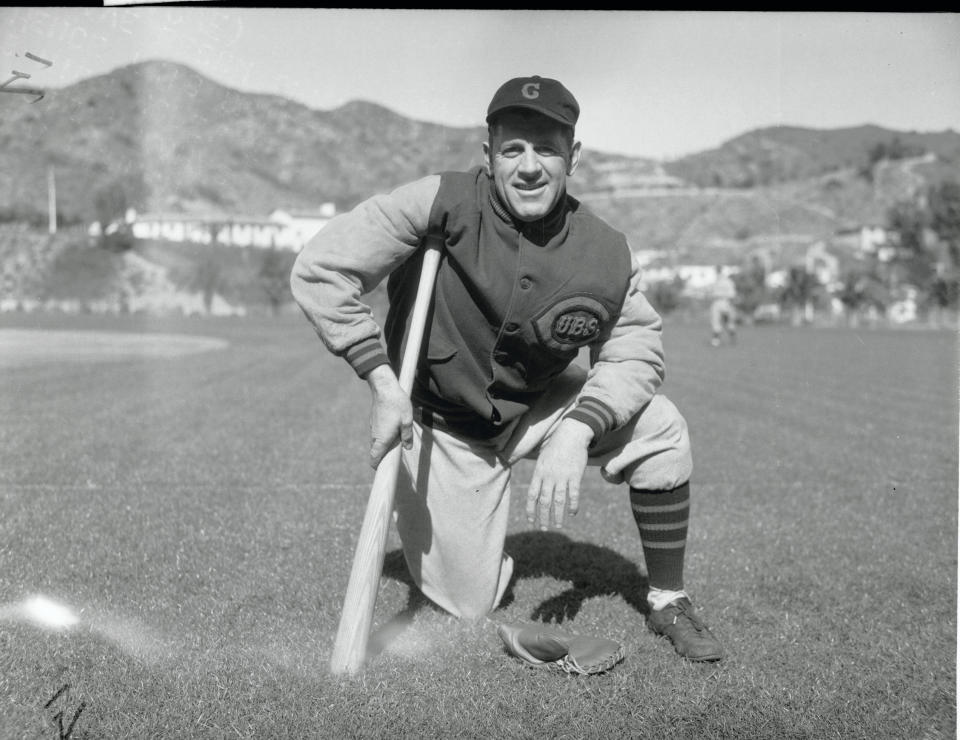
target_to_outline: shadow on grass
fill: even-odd
[[[649,610],[646,600],[648,582],[634,562],[608,548],[584,542],[577,542],[558,532],[528,531],[506,537],[505,550],[515,561],[514,574],[498,609],[509,606],[515,602],[514,586],[521,579],[549,577],[570,583],[570,587],[532,607],[530,617],[532,621],[559,624],[576,617],[585,601],[594,597],[618,595],[645,617]],[[368,650],[371,657],[380,653],[406,628],[422,608],[443,611],[420,592],[407,568],[402,550],[390,551],[385,557],[383,575],[405,584],[410,588],[406,607],[371,636]]]
[[[529,617],[535,621],[561,623],[576,616],[586,600],[594,597],[618,595],[641,614],[646,615],[648,611],[646,599],[648,584],[646,576],[642,575],[634,562],[608,548],[585,542],[577,542],[558,532],[531,531],[507,536],[505,549],[515,560],[514,574],[500,607],[510,606],[514,599],[514,586],[519,579],[547,577],[570,582],[570,588],[534,606]]]

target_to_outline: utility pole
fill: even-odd
[[[56,203],[56,192],[54,168],[51,164],[47,169],[48,201],[48,210],[49,232],[51,235],[56,234],[57,230]]]

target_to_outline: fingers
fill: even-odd
[[[382,459],[393,446],[397,443],[398,439],[405,449],[412,449],[414,442],[413,417],[412,406],[408,399],[403,398],[401,403],[375,403],[371,411],[370,426],[371,433],[370,462],[371,467],[377,468]]]
[[[579,481],[571,480],[568,491],[567,502],[568,510],[571,516],[576,516],[579,509],[580,492]]]
[[[378,467],[382,459],[398,439],[398,434],[395,432],[387,438],[379,438],[375,436],[372,441],[370,451],[370,465],[375,469]],[[400,442],[405,449],[412,449],[414,441],[414,437],[412,421],[412,417],[400,423],[399,430],[399,438]]]
[[[562,528],[567,499],[566,489],[558,487],[554,491],[552,499],[554,520],[556,528]],[[549,522],[549,510],[545,521],[541,525],[541,529],[546,529]]]
[[[539,512],[539,524],[541,531],[547,531],[550,525],[551,503],[556,500],[556,492],[552,490],[552,486],[541,489]]]
[[[405,414],[400,423],[400,437],[402,445],[406,449],[411,449],[413,445],[413,426],[412,413]]]
[[[376,469],[385,455],[392,445],[394,438],[389,440],[384,440],[375,438],[372,442],[370,450],[370,464],[372,468]]]
[[[538,522],[540,530],[547,531],[550,527],[551,509],[555,526],[560,529],[563,525],[565,513],[569,505],[571,514],[575,514],[579,503],[579,488],[576,484],[561,480],[544,481],[543,477],[535,471],[528,489],[526,505],[526,512],[528,523],[533,524]]]
[[[541,476],[535,470],[528,489],[526,505],[526,514],[528,523],[533,524],[536,518],[537,509],[541,486]]]

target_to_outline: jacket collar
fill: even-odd
[[[555,236],[564,227],[566,214],[570,209],[566,192],[562,193],[557,203],[551,211],[542,218],[535,221],[527,222],[515,218],[500,198],[492,182],[488,178],[488,186],[490,203],[495,213],[500,219],[509,224],[526,238],[535,243],[542,246]]]

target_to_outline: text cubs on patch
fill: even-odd
[[[533,319],[534,327],[539,341],[545,346],[553,350],[563,352],[572,350],[590,343],[598,338],[604,325],[610,318],[610,312],[600,301],[589,295],[575,295],[563,299],[551,305]]]

